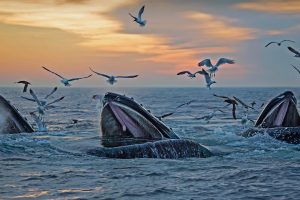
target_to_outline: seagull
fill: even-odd
[[[214,111],[207,115],[200,117],[194,117],[195,120],[205,120],[207,124],[208,123],[209,123],[210,120],[216,115],[216,111],[214,109]]]
[[[201,72],[200,70],[198,73],[204,75],[206,83],[207,88],[210,89],[212,88],[210,86],[215,83],[217,82],[212,80],[211,81],[211,77],[203,68]]]
[[[238,104],[238,103],[235,99],[224,96],[220,96],[220,95],[213,94],[213,96],[220,98],[226,99],[223,101],[226,103],[228,103],[226,106],[232,105],[232,111],[233,119],[238,119],[236,118],[236,114],[235,110],[236,112],[236,107]]]
[[[139,10],[138,17],[133,16],[130,12],[129,15],[135,20],[133,21],[137,23],[142,27],[146,25],[146,20],[144,20],[142,19],[142,15],[144,11],[145,6],[146,5],[142,6],[143,7]]]
[[[115,79],[120,78],[134,78],[138,77],[138,75],[122,76],[118,76],[108,75],[100,73],[97,72],[90,68],[90,70],[96,74],[107,78],[108,79],[107,82],[112,85],[118,81]]]
[[[202,60],[202,61],[198,63],[198,67],[205,66],[209,68],[208,70],[210,74],[211,77],[212,74],[215,75],[215,72],[218,71],[218,67],[221,65],[226,64],[234,64],[235,62],[235,61],[230,59],[224,58],[220,58],[216,64],[217,65],[212,65],[211,60],[209,59]]]
[[[276,45],[281,46],[282,43],[287,42],[291,42],[295,43],[295,41],[289,40],[283,40],[280,42],[273,42],[273,41],[268,43],[268,44],[264,46],[267,47],[271,44],[278,44]]]
[[[201,72],[203,71],[198,71],[194,73],[192,73],[188,71],[183,71],[176,74],[178,75],[182,75],[187,74],[187,76],[191,78],[191,79],[196,77],[196,74]]]
[[[299,57],[300,59],[300,53],[296,50],[291,47],[288,47],[288,48],[291,52],[295,53],[295,56],[293,57]]]
[[[256,104],[256,102],[254,100],[252,103],[251,101],[251,105],[253,108]]]
[[[37,111],[40,115],[44,115],[46,110],[51,109],[49,108],[53,108],[52,104],[56,103],[64,99],[64,96],[57,99],[49,103],[45,102],[39,100],[36,95],[33,91],[31,88],[29,91],[30,93],[33,98],[34,99],[26,98],[23,97],[24,99],[36,102],[38,104]]]
[[[14,83],[23,84],[24,84],[23,93],[27,92],[28,85],[30,85],[32,84],[27,81],[19,81]]]
[[[232,97],[239,103],[247,110],[250,108],[253,110],[257,110],[253,107],[248,105],[238,98],[234,96]]]
[[[193,102],[195,102],[195,100],[191,100],[187,102],[181,104],[174,108],[176,109],[172,112],[167,113],[160,116],[156,116],[159,120],[163,120],[162,119],[172,115],[177,112],[178,109],[184,106],[188,106],[189,105]]]
[[[48,98],[54,94],[57,90],[59,88],[55,87],[54,87],[52,91],[42,99],[39,100],[41,104],[41,105],[45,106],[47,104]],[[33,98],[34,99],[22,96],[21,97],[21,98],[34,102],[35,102],[37,101]]]
[[[300,74],[300,72],[299,68],[295,67],[297,66],[291,65],[296,71]]]
[[[60,75],[46,68],[47,67],[42,67],[42,68],[51,73],[56,75],[57,76],[61,78],[61,81],[59,81],[63,84],[65,85],[63,86],[71,86],[70,82],[82,79],[88,78],[92,76],[92,74],[88,75],[89,76],[77,78],[67,79]]]

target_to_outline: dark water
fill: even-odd
[[[215,93],[230,96],[234,95],[249,103],[255,100],[258,107],[286,89],[280,88],[264,89],[260,88],[226,89],[219,88],[210,90],[195,88],[173,88],[155,89],[151,88],[135,89],[111,89],[133,97],[157,115],[170,111],[179,104],[192,99],[198,100],[189,106],[183,108],[176,114],[164,120],[180,137],[193,139],[211,148],[218,149],[222,154],[208,158],[194,158],[175,160],[149,159],[134,159],[128,160],[106,159],[87,155],[86,150],[100,146],[99,131],[99,111],[96,107],[96,101],[91,99],[92,95],[97,94],[103,95],[108,89],[85,89],[71,88],[69,89],[59,89],[56,96],[65,95],[65,100],[60,103],[58,108],[48,111],[46,118],[49,132],[41,133],[10,135],[0,135],[0,199],[28,199],[32,198],[43,199],[299,199],[300,193],[300,146],[283,143],[275,140],[266,135],[262,135],[251,138],[244,138],[236,135],[244,130],[240,120],[232,120],[230,108],[222,108],[227,113],[220,113],[208,123],[202,120],[194,120],[193,116],[202,116],[211,113],[214,109],[224,107],[223,102],[211,95]],[[36,108],[34,103],[25,101],[20,98],[20,89],[2,88],[0,93],[9,100],[33,123],[28,113]],[[44,96],[50,89],[35,89],[38,96]],[[248,116],[254,120],[258,113],[252,110]],[[238,106],[238,118],[243,116],[242,108]],[[71,124],[71,119],[78,119],[79,123],[75,126]],[[300,89],[292,89],[299,99]]]

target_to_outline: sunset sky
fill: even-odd
[[[13,86],[15,81],[26,79],[36,86],[58,85],[58,78],[42,69],[41,66],[45,66],[67,77],[85,76],[91,74],[89,67],[103,73],[119,75],[140,74],[136,80],[120,80],[116,86],[197,86],[204,87],[204,82],[202,77],[192,80],[186,77],[175,76],[177,72],[181,70],[197,71],[201,69],[196,63],[206,58],[210,58],[215,62],[220,57],[226,57],[236,60],[236,65],[222,65],[216,75],[216,87],[237,86],[289,86],[298,87],[300,74],[290,67],[290,63],[300,67],[300,59],[293,56],[286,47],[291,46],[300,51],[300,0],[294,0],[187,0],[149,0],[145,1],[137,0],[0,0],[0,80],[1,86]],[[108,86],[104,78],[94,75],[90,78],[73,83],[74,87],[87,86]],[[143,28],[134,23],[128,13],[136,14],[142,5],[146,5],[144,16],[148,24]],[[291,39],[297,43],[287,43],[280,47],[276,45],[265,48],[264,45],[270,41],[278,41],[284,39]]]

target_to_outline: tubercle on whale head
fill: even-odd
[[[168,127],[161,121],[149,112],[132,98],[121,95],[114,93],[106,93],[102,100],[103,104],[103,108],[101,114],[101,121],[100,121],[102,133],[105,143],[101,142],[105,146],[119,146],[124,144],[117,141],[117,143],[109,142],[114,140],[120,141],[128,139],[132,142],[134,138],[138,142],[153,141],[165,139],[179,139],[179,137]]]
[[[258,118],[255,125],[257,127],[265,128],[284,127],[295,127],[300,126],[300,118],[297,107],[297,100],[293,93],[291,91],[287,91],[272,99],[265,107]]]

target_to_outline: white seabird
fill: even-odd
[[[235,62],[235,61],[230,59],[224,58],[220,58],[216,64],[217,65],[212,65],[211,61],[210,59],[206,59],[198,63],[198,66],[205,66],[209,68],[208,70],[210,74],[210,77],[212,74],[215,75],[215,72],[218,71],[218,67],[221,65],[226,64],[234,64]]]
[[[199,75],[200,74],[204,75],[206,83],[207,88],[210,89],[212,88],[210,86],[215,83],[217,82],[212,80],[210,75],[203,69],[201,70],[203,71],[199,71]]]
[[[146,25],[146,20],[144,20],[142,19],[142,15],[144,11],[145,6],[142,6],[141,9],[140,9],[137,17],[133,16],[130,12],[129,15],[135,20],[133,21],[137,23],[142,27]]]
[[[107,78],[107,82],[112,85],[118,81],[115,79],[120,78],[135,78],[139,76],[137,75],[121,76],[108,75],[100,73],[95,71],[91,68],[90,69],[91,71],[100,76],[102,76],[106,78]]]
[[[51,73],[61,78],[61,81],[59,81],[63,84],[65,85],[63,86],[71,86],[70,82],[82,79],[88,78],[92,76],[92,74],[89,75],[85,77],[75,78],[68,79],[63,77],[63,76],[60,75],[50,70],[45,67],[42,67],[42,68]]]

